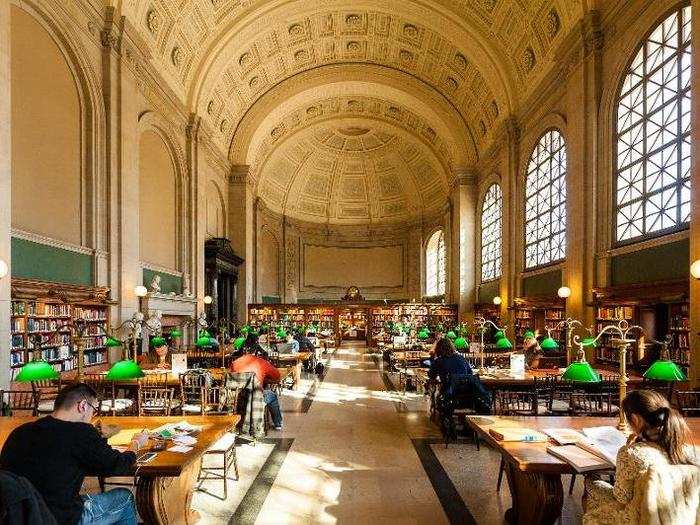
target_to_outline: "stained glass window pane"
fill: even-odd
[[[565,258],[566,247],[566,147],[562,135],[556,130],[550,130],[543,135],[532,153],[528,166],[525,195],[525,268],[529,269],[559,261]]]
[[[445,294],[446,272],[444,234],[442,230],[438,230],[429,239],[426,249],[426,296],[433,296]]]
[[[481,276],[482,282],[497,278],[501,276],[502,238],[502,193],[499,184],[493,184],[488,189],[485,195],[482,207],[481,222]]]
[[[616,136],[617,153],[615,161],[616,242],[624,242],[645,238],[676,230],[687,225],[690,213],[690,71],[691,59],[690,36],[690,8],[681,8],[670,15],[652,31],[646,41],[641,44],[623,82],[617,103]]]

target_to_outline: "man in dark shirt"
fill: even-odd
[[[136,524],[136,515],[132,492],[125,488],[119,488],[100,494],[80,496],[79,492],[85,476],[103,476],[128,475],[132,473],[137,451],[147,443],[148,434],[138,434],[133,438],[129,451],[120,452],[110,447],[107,441],[90,421],[97,413],[98,403],[95,391],[87,385],[79,383],[63,388],[56,398],[54,411],[51,415],[23,425],[11,431],[0,453],[0,468],[27,478],[42,496],[58,523],[67,525],[96,523],[105,524]]]

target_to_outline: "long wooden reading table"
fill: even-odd
[[[132,430],[139,431],[143,429],[152,430],[165,424],[185,421],[190,424],[203,427],[197,436],[197,442],[188,453],[161,451],[149,462],[137,465],[136,492],[136,502],[139,514],[144,523],[159,525],[171,524],[189,524],[197,522],[198,514],[190,509],[193,491],[202,455],[227,432],[233,430],[240,419],[240,415],[226,416],[184,416],[162,417],[104,417],[100,418],[103,425],[116,425],[124,431]],[[0,418],[0,448],[13,429],[37,418],[31,417]]]
[[[501,454],[505,461],[507,477],[512,497],[512,507],[506,513],[505,517],[507,522],[525,525],[544,524],[554,524],[561,516],[563,500],[562,474],[572,474],[576,471],[567,463],[548,453],[546,449],[549,443],[543,442],[505,442],[496,440],[489,432],[489,428],[520,427],[541,431],[546,428],[571,428],[579,430],[586,427],[605,426],[617,426],[618,417],[561,417],[532,416],[510,417],[488,416],[469,416],[467,421],[471,428],[497,451]],[[700,445],[700,419],[687,419],[696,446]]]

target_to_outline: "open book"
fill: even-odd
[[[489,428],[489,434],[499,441],[522,442],[546,442],[548,438],[546,435],[538,431],[532,429],[519,427],[504,427],[500,428]]]
[[[596,470],[604,470],[610,468],[609,462],[575,445],[551,445],[547,447],[547,452],[570,464],[578,473]]]
[[[599,427],[591,427],[582,429],[583,434],[586,436],[587,440],[578,442],[577,445],[583,449],[609,462],[613,468],[616,464],[617,454],[621,447],[625,445],[627,440],[627,436],[619,430],[611,426],[601,426]]]
[[[546,428],[541,431],[548,436],[559,445],[564,445],[575,444],[586,439],[586,436],[574,429],[570,428]]]

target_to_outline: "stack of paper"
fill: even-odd
[[[514,427],[504,427],[500,428],[493,428],[489,429],[489,434],[499,441],[524,442],[545,442],[548,440],[547,436],[537,431],[528,428]]]

